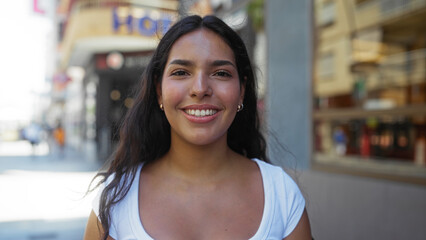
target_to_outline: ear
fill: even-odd
[[[240,102],[243,103],[245,94],[245,90],[246,86],[247,78],[245,75],[242,82],[240,85]]]

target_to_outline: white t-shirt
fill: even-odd
[[[274,166],[257,159],[252,159],[258,164],[262,176],[264,192],[264,207],[262,219],[259,227],[256,233],[250,240],[281,240],[289,235],[294,229],[298,223],[301,217],[305,207],[305,201],[298,187],[291,177],[284,172],[280,167]],[[153,240],[145,230],[139,216],[138,202],[139,177],[142,164],[139,167],[134,180],[128,193],[121,201],[112,207],[111,214],[110,236],[117,240]],[[99,192],[93,201],[93,209],[96,215],[99,216],[99,203],[101,193],[105,185],[101,185]]]

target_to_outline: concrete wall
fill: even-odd
[[[295,168],[301,171],[296,179],[305,195],[313,233],[316,240],[360,240],[378,239],[395,240],[399,239],[421,240],[426,239],[426,187],[361,177],[315,171],[310,169],[311,149],[311,140],[312,62],[312,0],[267,0],[266,5],[267,62],[268,84],[266,96],[267,109],[266,118],[270,132],[275,134],[267,136],[270,145],[269,153],[274,163],[287,167]],[[280,145],[276,143],[275,138],[291,152],[279,151]]]
[[[267,61],[268,86],[265,97],[266,101],[266,116],[269,133],[268,140],[270,144],[269,153],[273,162],[282,163],[289,167],[300,169],[308,169],[311,156],[311,142],[309,137],[311,133],[311,84],[312,62],[311,15],[312,2],[308,0],[274,0],[272,1],[265,1],[266,7]],[[292,153],[280,151],[281,144]],[[279,140],[279,144],[274,141],[275,136]]]
[[[426,239],[426,187],[422,186],[347,175],[313,171],[302,172],[297,180],[304,193],[310,218],[312,229],[315,239],[322,240],[371,240],[422,240]]]

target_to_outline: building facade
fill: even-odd
[[[67,132],[67,143],[73,147],[84,151],[87,145],[94,149],[87,150],[97,152],[97,158],[104,161],[111,155],[118,141],[119,135],[118,130],[122,119],[127,109],[132,106],[134,90],[160,38],[177,19],[178,1],[147,1],[143,0],[137,1],[65,0],[60,2],[59,8],[62,19],[59,23],[61,27],[60,55],[59,72],[66,79],[65,86],[60,90],[63,94],[63,113],[61,119],[65,124]]]

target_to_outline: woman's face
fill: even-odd
[[[182,36],[173,44],[163,73],[161,85],[157,86],[159,104],[163,104],[165,114],[171,126],[172,143],[176,140],[181,140],[198,145],[210,144],[221,140],[226,141],[227,131],[234,119],[237,112],[237,106],[243,102],[244,87],[240,85],[238,73],[233,52],[227,44],[216,34],[209,30],[201,29]]]

